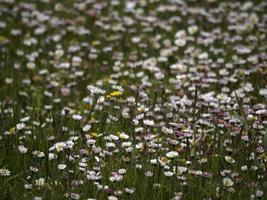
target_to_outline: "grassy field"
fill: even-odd
[[[208,200],[219,199],[226,200],[267,199],[267,1],[171,0],[26,0],[0,0],[0,200],[58,200],[62,199],[109,200],[125,199],[144,200]]]

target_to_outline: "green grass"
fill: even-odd
[[[242,1],[176,1],[97,1],[31,1],[0,1],[0,199],[90,199],[186,199],[190,200],[225,199],[267,199],[266,169],[267,165],[267,94],[263,94],[267,84],[266,55],[266,14],[267,4],[263,1],[254,1],[251,5]],[[195,33],[190,31],[190,27],[196,25],[197,29]],[[187,42],[179,47],[178,38]],[[67,165],[63,170],[58,169],[62,164]],[[202,58],[205,52],[208,58]],[[174,153],[174,158],[168,155]]]

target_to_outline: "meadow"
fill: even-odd
[[[107,200],[206,200],[221,199],[226,200],[267,199],[267,1],[193,0],[60,0],[0,0],[0,200],[59,200],[64,199]]]

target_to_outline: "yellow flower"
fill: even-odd
[[[91,135],[94,137],[100,137],[104,134],[98,134],[95,132],[91,132]]]
[[[111,97],[118,97],[122,95],[122,92],[118,91],[114,91],[109,94]]]
[[[98,136],[96,132],[91,132],[91,134],[93,137],[97,137]]]
[[[90,121],[89,119],[89,123],[96,123],[97,121],[94,117],[91,117]]]
[[[159,161],[162,166],[163,166],[169,163],[170,161],[171,160],[167,159],[167,157],[160,157]]]
[[[16,132],[15,133],[15,128],[14,127],[9,130],[10,135],[14,135]]]

